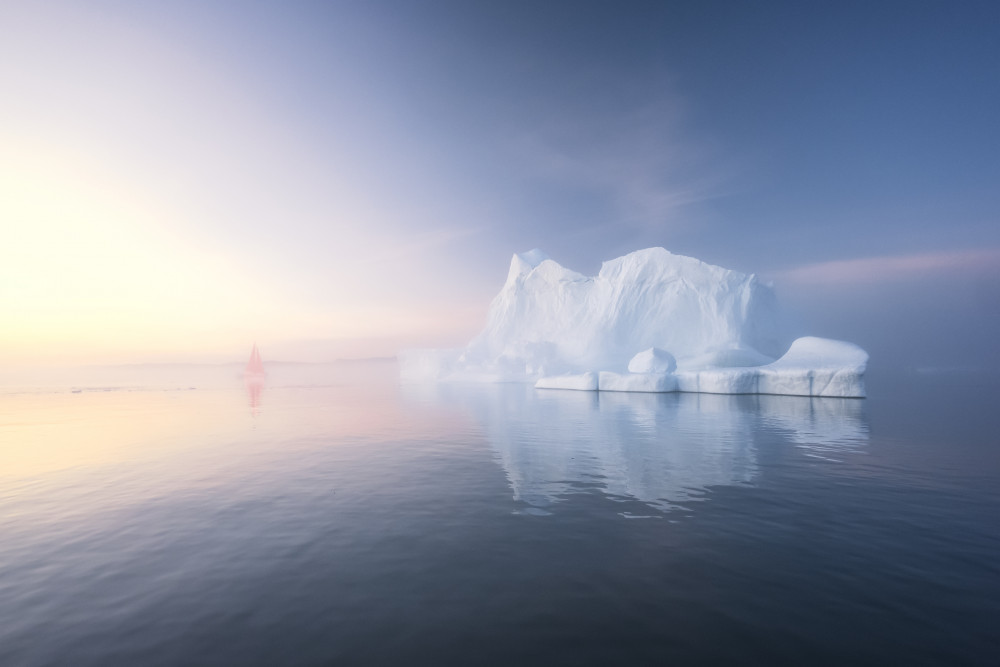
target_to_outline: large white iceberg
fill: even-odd
[[[400,353],[401,373],[407,379],[461,381],[528,381],[538,388],[654,392],[754,393],[852,397],[865,396],[863,376],[869,355],[852,343],[809,337],[793,341],[786,335],[773,290],[755,277],[652,247],[604,263],[597,277],[587,277],[563,267],[539,250],[513,256],[506,283],[491,304],[486,328],[464,350],[413,350]]]

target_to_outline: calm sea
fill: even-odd
[[[869,378],[869,400],[681,394],[653,395],[539,391],[520,385],[399,385],[393,363],[274,366],[264,387],[245,387],[235,366],[97,369],[0,387],[0,661],[1,665],[581,665],[586,664],[949,665],[1000,664],[1000,385],[992,375],[928,372]]]

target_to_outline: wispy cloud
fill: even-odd
[[[1000,248],[990,248],[895,256],[883,256],[824,262],[801,266],[774,274],[774,278],[782,282],[804,284],[858,284],[900,281],[937,274],[967,274],[1000,273]]]
[[[406,257],[421,256],[430,251],[482,233],[486,227],[468,226],[466,227],[445,227],[433,229],[412,231],[394,241],[386,243],[373,253],[363,258],[364,262],[394,262]]]
[[[649,230],[681,223],[678,209],[726,194],[724,188],[731,174],[723,154],[706,139],[693,137],[685,122],[684,104],[680,98],[661,94],[657,99],[644,101],[609,117],[564,118],[535,132],[523,140],[522,149],[530,168],[537,177],[588,189],[610,202],[613,217],[605,223]]]

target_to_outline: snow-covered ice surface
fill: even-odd
[[[569,373],[565,374],[544,376],[538,379],[535,384],[536,388],[551,389],[565,389],[589,391],[598,390],[599,386],[598,374],[592,371],[583,373],[577,374]]]
[[[865,395],[863,376],[868,358],[867,352],[852,343],[814,337],[805,337],[795,340],[786,354],[772,363],[757,367],[739,368],[714,368],[684,371],[677,374],[678,387],[680,391],[715,393],[752,393],[815,396],[861,397]]]
[[[629,373],[673,373],[676,369],[676,360],[669,352],[656,348],[651,348],[638,353],[629,361],[628,367]]]
[[[668,373],[617,373],[609,371],[602,371],[599,375],[598,389],[605,391],[638,392],[653,392],[657,393],[678,391],[678,376]]]
[[[793,340],[785,332],[773,290],[752,275],[748,275],[651,247],[604,263],[597,277],[587,277],[559,265],[538,249],[513,257],[505,285],[491,304],[486,329],[462,350],[411,350],[399,353],[402,378],[409,380],[500,382],[533,382],[539,389],[560,389],[647,392],[761,393],[818,396],[863,397],[867,353],[852,343],[812,337]]]

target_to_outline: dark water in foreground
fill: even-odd
[[[997,664],[1000,654],[1000,394],[994,378],[929,376],[870,382],[869,400],[676,394],[626,395],[536,391],[524,386],[397,386],[389,363],[370,370],[326,368],[321,382],[278,371],[257,396],[229,376],[192,379],[151,369],[148,383],[0,394],[0,665],[286,665],[727,664]]]

